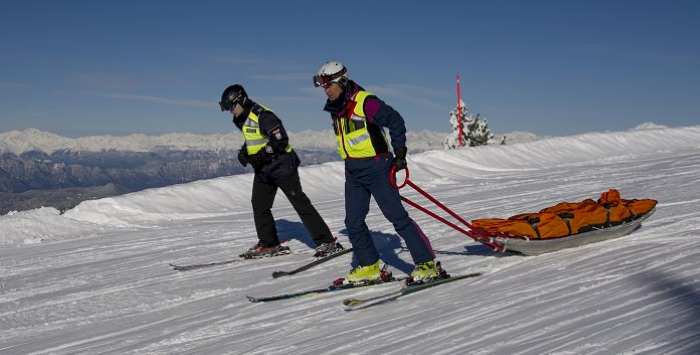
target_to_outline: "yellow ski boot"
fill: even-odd
[[[381,270],[379,265],[381,261],[377,260],[375,263],[367,266],[358,266],[352,269],[345,277],[342,284],[351,284],[356,285],[369,284],[382,281],[382,275]]]
[[[408,284],[412,284],[429,282],[436,279],[440,278],[444,271],[441,269],[440,265],[433,260],[417,264],[414,269],[409,280]]]

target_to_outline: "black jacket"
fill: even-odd
[[[233,123],[241,130],[251,110],[258,115],[258,123],[262,133],[269,139],[267,146],[254,155],[248,155],[248,160],[255,170],[256,174],[268,175],[272,177],[282,177],[296,172],[297,167],[300,165],[300,161],[295,151],[287,152],[285,150],[289,143],[289,137],[281,121],[272,111],[266,110],[259,105],[248,99],[249,104],[245,107],[245,111],[238,117],[234,117]],[[245,142],[242,148],[244,152],[246,151]]]

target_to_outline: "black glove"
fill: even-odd
[[[241,148],[238,153],[238,160],[245,168],[249,162],[246,148],[245,146]]]
[[[261,149],[260,151],[255,154],[251,155],[247,155],[248,162],[255,170],[259,170],[270,162],[272,156],[265,151],[265,149]]]
[[[406,153],[407,155],[407,148],[404,146],[395,151],[395,156],[392,162],[393,166],[396,168],[396,172],[407,168]]]

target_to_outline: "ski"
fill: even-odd
[[[386,281],[381,281],[358,285],[350,284],[345,285],[341,283],[337,282],[327,287],[323,288],[313,289],[267,297],[259,297],[246,296],[250,302],[256,303],[263,302],[268,302],[296,298],[309,295],[321,294],[364,287],[376,286],[392,282],[397,282],[406,280],[407,278],[404,277],[400,278],[392,278]]]
[[[180,265],[170,263],[169,265],[176,271],[187,271],[197,269],[210,267],[223,265],[235,263],[247,260],[253,260],[278,256],[291,255],[291,250],[287,249],[279,253],[268,255],[264,255],[256,257],[244,257],[244,254],[240,255],[238,258],[215,262],[205,263],[200,264]]]
[[[209,267],[234,263],[246,260],[238,257],[237,259],[233,259],[222,261],[207,263],[200,264],[180,265],[170,263],[169,266],[171,266],[174,270],[179,271],[185,271]]]
[[[317,259],[301,266],[295,269],[288,271],[275,271],[272,273],[272,277],[275,278],[292,275],[309,269],[313,267],[335,258],[342,255],[346,254],[352,251],[352,247],[347,249],[344,249],[338,252]]]
[[[347,306],[344,310],[349,311],[367,308],[373,306],[382,304],[393,301],[403,296],[429,288],[443,284],[463,279],[476,277],[482,275],[480,272],[453,276],[452,276],[435,280],[430,282],[409,285],[405,286],[398,290],[389,292],[377,296],[361,299],[363,298],[350,298],[343,300],[343,305]]]

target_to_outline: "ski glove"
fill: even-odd
[[[238,155],[238,160],[245,168],[249,162],[247,154],[246,147],[244,146],[239,150]]]
[[[393,160],[392,165],[396,168],[396,172],[407,168],[406,153],[407,155],[407,148],[404,146],[395,151],[395,156]]]
[[[257,153],[252,155],[247,155],[248,162],[256,171],[260,169],[271,161],[272,157],[267,151],[267,147],[262,149]]]

